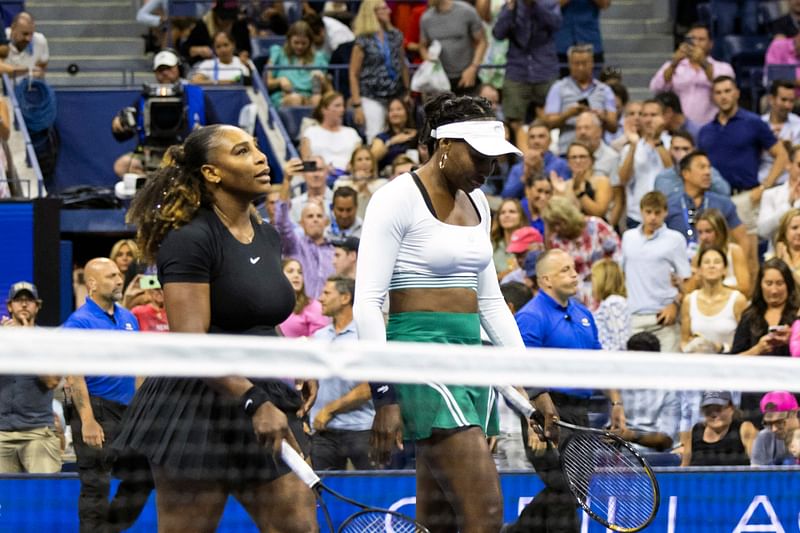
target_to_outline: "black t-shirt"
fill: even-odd
[[[690,466],[724,466],[749,465],[750,461],[742,442],[740,433],[741,421],[733,420],[727,433],[720,441],[713,443],[708,443],[703,440],[705,425],[701,423],[696,424],[692,430],[692,452]]]
[[[213,45],[212,38],[209,34],[207,27],[202,21],[198,21],[188,36],[183,40],[176,41],[175,45],[183,60],[188,62],[190,67],[207,58],[200,56],[190,56],[190,48],[195,47],[207,46],[213,50]]]
[[[259,224],[253,219],[254,233],[253,243],[247,244],[239,242],[212,211],[202,207],[190,223],[169,233],[162,243],[157,256],[159,278],[162,285],[181,282],[209,284],[211,313],[209,333],[222,333],[270,334],[275,326],[285,320],[291,313],[295,303],[294,292],[281,267],[280,238],[276,230],[267,223]]]

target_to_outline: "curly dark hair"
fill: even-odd
[[[164,158],[164,165],[149,176],[144,185],[137,193],[126,216],[127,223],[137,225],[137,241],[142,257],[147,264],[154,263],[159,246],[169,231],[176,229],[190,222],[200,207],[211,207],[212,199],[199,168],[209,162],[209,153],[217,144],[222,125],[213,125],[197,129],[188,136],[182,145],[170,146]]]
[[[430,135],[432,130],[446,124],[463,121],[485,119],[494,119],[495,115],[488,100],[482,97],[472,96],[458,96],[446,91],[435,96],[424,105],[425,122],[419,136],[420,142],[425,143],[430,154],[434,152],[438,141]]]

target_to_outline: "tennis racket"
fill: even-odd
[[[659,487],[653,471],[645,459],[627,442],[618,436],[603,430],[573,425],[559,420],[555,424],[570,431],[559,447],[561,468],[570,490],[583,510],[593,519],[609,529],[620,532],[637,532],[648,526],[656,516],[660,501]],[[534,409],[526,398],[510,385],[495,388],[515,411],[541,425],[543,421],[540,413]]]
[[[416,522],[413,518],[398,512],[366,505],[345,496],[324,485],[314,471],[292,447],[284,439],[282,443],[281,456],[286,465],[305,483],[314,491],[331,533],[430,533],[428,529]],[[341,501],[359,509],[343,521],[339,527],[335,530],[322,495],[323,491]]]

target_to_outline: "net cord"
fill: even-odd
[[[220,377],[224,376],[325,378],[336,377],[359,381],[382,381],[400,383],[435,381],[451,384],[482,385],[509,383],[528,386],[684,390],[704,390],[712,384],[715,389],[744,391],[797,389],[797,362],[787,357],[737,357],[728,355],[681,354],[482,347],[478,346],[431,345],[423,343],[329,342],[254,336],[183,334],[134,334],[123,332],[34,328],[0,328],[0,374],[120,375],[194,377]]]

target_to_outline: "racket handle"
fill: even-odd
[[[527,419],[531,419],[536,411],[532,406],[529,400],[526,398],[517,390],[513,386],[507,385],[497,386],[495,388],[500,395],[503,396],[506,401],[513,410]]]
[[[306,484],[313,489],[320,481],[320,479],[313,470],[289,443],[284,439],[281,444],[281,457],[285,464]]]

